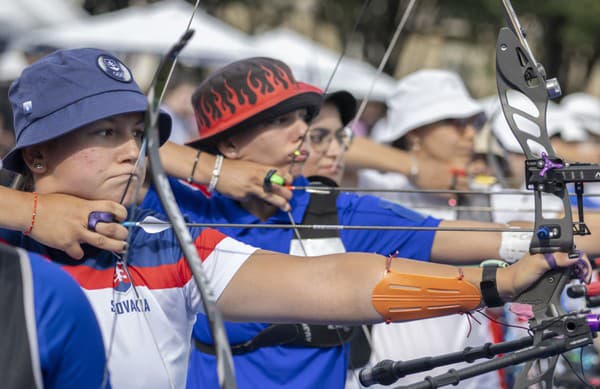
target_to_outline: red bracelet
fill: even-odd
[[[449,170],[449,171],[452,176],[461,177],[466,177],[467,175],[467,173],[465,169],[451,167]]]
[[[34,227],[37,213],[38,198],[38,194],[37,192],[33,192],[34,197],[33,204],[33,208],[31,222],[29,227],[24,233],[25,235],[29,235],[32,231]]]

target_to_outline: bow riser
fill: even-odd
[[[512,30],[504,26],[500,31],[497,43],[497,83],[500,100],[505,117],[512,131],[522,148],[527,159],[526,170],[527,186],[534,190],[535,206],[535,231],[548,230],[555,233],[544,239],[540,239],[540,234],[535,233],[529,250],[533,253],[541,253],[559,251],[573,251],[572,219],[569,197],[563,182],[559,180],[552,180],[550,173],[534,181],[540,159],[534,154],[531,145],[541,146],[550,158],[555,158],[555,153],[548,136],[546,124],[546,114],[548,103],[548,93],[545,80],[539,66],[535,63]],[[542,212],[542,192],[549,193],[561,199],[563,206],[564,218],[544,218]],[[509,95],[512,91],[517,91],[527,98],[537,108],[538,115],[534,116],[510,104]],[[514,119],[518,117],[523,118],[535,124],[539,131],[536,135],[522,130]],[[529,170],[534,166],[534,171]]]
[[[522,148],[526,159],[525,168],[526,186],[534,191],[535,209],[534,233],[530,247],[531,254],[561,251],[571,253],[575,251],[571,205],[564,178],[570,174],[560,171],[565,165],[557,158],[549,138],[546,125],[546,115],[549,97],[560,97],[560,88],[556,80],[547,80],[543,66],[535,61],[509,0],[503,0],[505,14],[509,27],[502,28],[499,33],[496,51],[497,85],[502,108],[510,128]],[[562,335],[569,335],[569,328],[567,324],[572,322],[573,318],[566,318],[560,302],[561,293],[572,278],[571,270],[566,269],[549,271],[530,288],[517,298],[517,302],[531,305],[534,315],[529,323],[534,335],[534,345],[539,347],[543,339],[543,334],[552,328]],[[525,388],[537,384],[542,384],[548,388],[553,386],[553,378],[558,357],[555,355],[547,359],[544,367],[539,358],[526,364],[517,378],[515,388]],[[543,214],[543,196],[544,192],[561,200],[563,208],[563,217],[545,218]],[[511,103],[511,93],[514,98],[524,98],[535,107],[536,112],[527,112]],[[582,345],[591,343],[592,335],[590,328],[586,325],[577,327],[582,329],[581,338],[577,343]],[[541,158],[534,152],[534,148],[541,153]],[[527,131],[521,127],[527,127]]]

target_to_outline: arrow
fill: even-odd
[[[274,229],[306,229],[329,230],[385,230],[383,231],[396,230],[427,231],[446,231],[467,232],[471,231],[488,232],[533,232],[533,228],[524,228],[515,226],[499,227],[430,227],[408,226],[401,226],[337,225],[321,225],[283,224],[273,224],[209,223],[186,223],[186,227],[234,228],[251,228]],[[162,232],[172,227],[171,223],[152,216],[148,216],[141,221],[136,222],[128,221],[121,223],[126,227],[138,227],[151,234]]]
[[[435,189],[401,189],[379,188],[336,187],[330,186],[313,186],[315,185],[302,186],[286,185],[285,188],[292,190],[303,190],[315,194],[328,194],[332,192],[345,192],[368,193],[400,193],[445,194],[471,194],[494,195],[499,195],[503,196],[508,195],[527,195],[533,197],[533,193],[531,191],[523,190],[503,190],[499,191],[479,190],[467,190]],[[600,193],[585,193],[583,197],[600,197]],[[577,193],[569,192],[568,195],[572,197],[576,197]],[[600,171],[597,173],[600,178]]]

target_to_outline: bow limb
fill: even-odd
[[[178,207],[161,163],[158,149],[160,144],[157,123],[161,98],[166,88],[169,77],[173,70],[178,55],[193,34],[193,30],[188,29],[177,44],[164,57],[148,95],[148,108],[145,123],[145,137],[148,141],[147,146],[147,151],[153,183],[160,198],[161,203],[170,221],[192,273],[202,299],[205,314],[209,323],[215,343],[219,384],[222,388],[235,388],[236,384],[232,357],[223,323],[222,317],[216,306],[216,300],[201,266],[201,261],[191,236],[186,226],[185,221]]]
[[[158,152],[159,142],[157,123],[159,112],[159,106],[173,71],[178,55],[194,32],[190,27],[199,5],[199,0],[197,0],[184,33],[180,39],[168,52],[156,72],[148,93],[148,109],[145,116],[145,126],[144,137],[136,161],[129,179],[121,196],[120,204],[124,203],[130,190],[133,175],[139,177],[146,158],[147,151]],[[159,355],[162,365],[171,387],[174,388],[174,383],[148,318],[143,312],[143,317],[147,324],[156,350]],[[102,388],[108,384],[108,366],[114,340],[117,316],[115,312],[109,336],[107,350],[107,360]],[[108,213],[100,212],[93,212],[89,215],[88,224],[89,228],[94,230],[97,222],[114,222],[114,216]],[[129,273],[128,264],[129,251],[127,249],[122,256],[113,253],[127,274]],[[131,225],[136,214],[135,200],[129,212],[129,219],[125,222]],[[132,199],[136,199],[144,180],[139,180],[133,191]],[[132,284],[135,294],[139,298],[137,288],[132,279]],[[130,233],[127,241],[129,245],[131,238],[131,226],[129,228]],[[153,159],[159,163],[159,158],[153,154]],[[202,287],[198,287],[206,305],[202,291]],[[228,368],[222,371],[229,372]],[[236,380],[232,379],[234,386]],[[214,307],[214,297],[212,301]],[[231,357],[229,353],[229,361]]]
[[[205,313],[211,329],[216,348],[217,366],[220,387],[229,389],[236,387],[232,358],[222,318],[216,307],[216,299],[209,287],[209,283],[201,268],[201,262],[195,246],[176,203],[165,173],[161,163],[158,149],[160,145],[159,133],[157,125],[160,105],[175,66],[179,54],[192,36],[194,32],[190,27],[199,5],[199,0],[197,0],[194,7],[184,34],[165,55],[157,70],[147,95],[148,107],[145,117],[144,130],[144,139],[141,146],[135,169],[144,162],[146,154],[148,157],[152,179],[163,207],[172,224],[174,231],[190,269],[202,300]],[[157,343],[157,350],[160,356],[172,386],[172,381]],[[123,266],[127,266],[127,250],[122,258]],[[136,198],[142,182],[140,181],[134,192]],[[125,199],[130,183],[128,183],[121,200]],[[130,217],[135,217],[135,207],[130,213]],[[112,345],[112,334],[109,343],[109,351]],[[129,220],[130,225],[135,222]]]

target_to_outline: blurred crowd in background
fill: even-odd
[[[375,189],[502,189],[523,187],[523,153],[502,115],[496,91],[495,50],[497,31],[504,24],[500,1],[454,0],[419,0],[380,75],[377,70],[409,1],[373,0],[366,5],[360,0],[317,1],[269,0],[225,1],[205,0],[191,25],[197,32],[183,52],[162,105],[173,117],[172,141],[183,145],[199,136],[190,99],[200,82],[213,70],[241,58],[260,56],[277,58],[290,66],[297,79],[333,91],[347,90],[360,102],[369,101],[348,126],[356,136],[411,155],[410,169],[384,169],[386,156],[373,152],[373,164],[350,163],[339,185]],[[128,63],[141,87],[148,86],[160,59],[185,29],[194,5],[183,0],[144,1],[126,0],[0,0],[0,158],[14,145],[11,110],[6,97],[10,83],[26,65],[59,48],[95,47],[111,51]],[[564,97],[548,105],[548,134],[558,155],[567,161],[600,163],[600,2],[591,0],[559,1],[514,0],[530,44],[550,77],[559,77]],[[522,214],[532,210],[531,197],[513,196],[472,197],[467,200],[445,195],[387,193],[384,197],[438,218],[503,222],[531,218]],[[461,167],[452,172],[454,182],[436,182],[436,175],[428,175],[424,163],[429,159],[448,167]],[[375,329],[373,334],[380,358],[405,359],[409,357],[385,348],[388,341]],[[527,112],[527,104],[516,96],[514,104]],[[592,198],[585,205],[597,209],[600,202]],[[343,168],[343,152],[333,157]],[[600,193],[594,184],[585,193]],[[415,331],[427,324],[418,322]]]
[[[204,0],[194,23],[197,33],[190,45],[182,54],[176,82],[172,83],[164,104],[177,117],[177,127],[172,140],[180,143],[196,135],[189,98],[193,89],[211,69],[241,58],[260,55],[279,58],[291,66],[298,79],[324,87],[331,81],[329,90],[349,89],[359,100],[367,96],[381,60],[408,2],[381,0],[370,0],[361,17],[362,1],[222,1]],[[10,82],[26,64],[55,49],[77,47],[98,47],[114,52],[129,63],[141,85],[148,84],[160,57],[184,29],[193,5],[183,0],[143,1],[54,0],[46,2],[2,0],[0,10],[0,38],[1,128],[10,129],[11,120],[5,94]],[[459,74],[475,99],[495,95],[495,43],[497,30],[504,20],[499,2],[419,0],[408,20],[399,40],[368,98],[369,102],[358,123],[353,127],[358,136],[368,135],[375,122],[385,115],[387,98],[393,93],[396,80],[419,69],[446,69]],[[581,0],[571,2],[551,1],[542,3],[526,0],[515,4],[534,50],[550,76],[558,76],[565,94],[580,92],[595,96],[600,95],[599,30],[600,3]],[[0,140],[0,155],[12,145],[11,131],[3,131]],[[336,63],[342,50],[345,58],[336,70]]]

